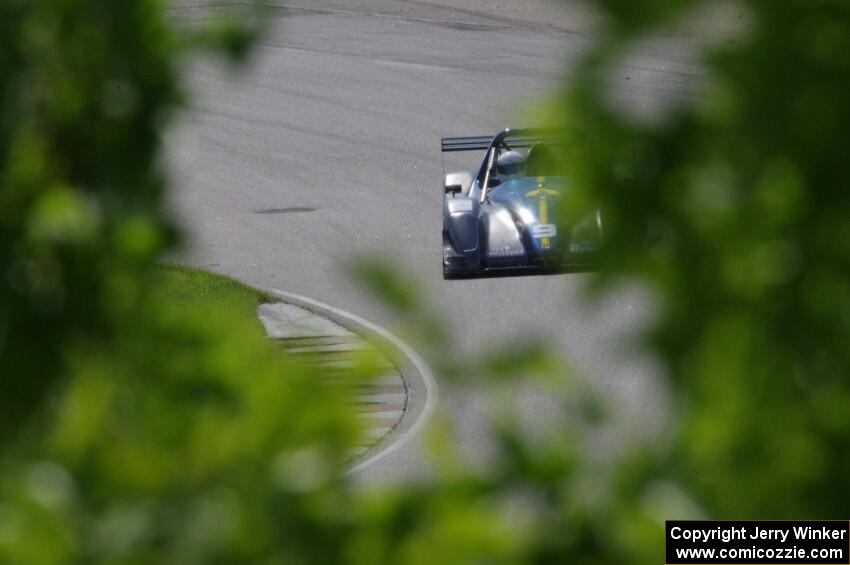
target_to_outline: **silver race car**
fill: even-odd
[[[527,270],[554,270],[590,266],[602,243],[602,216],[597,208],[565,215],[559,208],[569,188],[569,179],[556,157],[557,146],[564,143],[556,132],[544,130],[523,130],[507,129],[492,137],[442,138],[442,152],[484,151],[483,161],[477,171],[445,174],[443,217],[443,273],[445,278],[516,272]]]

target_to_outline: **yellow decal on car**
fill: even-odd
[[[525,194],[527,197],[538,200],[539,210],[538,219],[540,224],[547,225],[549,222],[548,200],[560,195],[559,191],[552,189],[545,188],[545,177],[537,177],[537,188]],[[545,249],[549,249],[551,245],[551,237],[541,237],[541,246]],[[553,228],[552,233],[556,233]]]

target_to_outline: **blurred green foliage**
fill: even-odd
[[[638,279],[654,291],[660,308],[646,344],[666,361],[681,421],[677,443],[656,473],[684,487],[710,516],[721,518],[821,518],[843,515],[850,506],[850,491],[846,479],[850,456],[850,195],[846,189],[849,177],[850,63],[845,55],[850,44],[850,3],[829,1],[752,1],[733,4],[743,16],[743,30],[707,55],[706,92],[653,123],[640,123],[605,102],[605,79],[646,31],[639,16],[663,5],[665,20],[686,15],[698,2],[605,2],[614,32],[588,56],[561,100],[560,115],[583,143],[582,150],[566,157],[584,196],[602,201],[609,247],[606,270],[596,278],[600,285]]]
[[[196,271],[158,268],[155,261],[178,242],[178,232],[163,206],[164,177],[159,160],[163,130],[183,99],[177,68],[197,48],[219,48],[235,57],[246,55],[259,19],[221,19],[181,28],[156,0],[7,0],[0,4],[0,555],[1,563],[528,563],[643,563],[661,560],[664,519],[697,514],[720,518],[837,518],[850,507],[846,470],[850,465],[850,253],[848,129],[850,118],[850,4],[831,0],[741,1],[750,23],[744,34],[708,55],[707,92],[652,123],[637,122],[609,103],[610,75],[636,42],[699,3],[689,0],[596,0],[605,28],[573,74],[553,111],[575,132],[578,151],[564,156],[583,199],[603,204],[608,247],[604,270],[592,277],[598,293],[623,280],[638,280],[657,294],[659,313],[645,343],[666,362],[679,421],[674,441],[633,451],[612,462],[586,455],[580,435],[605,414],[575,420],[556,441],[530,441],[508,417],[496,424],[497,450],[486,472],[467,467],[451,449],[450,432],[436,438],[435,476],[400,489],[371,495],[353,490],[340,472],[357,431],[340,390],[328,387],[314,370],[289,363],[265,339],[253,313],[259,296],[249,289]],[[357,273],[417,326],[422,342],[441,352],[444,374],[471,372],[499,380],[515,374],[542,374],[557,382],[564,369],[536,345],[471,360],[453,354],[438,321],[408,285],[378,264],[366,264]]]

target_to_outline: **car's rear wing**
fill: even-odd
[[[442,138],[441,143],[442,152],[481,151],[489,149],[493,144],[511,148],[528,148],[540,141],[556,141],[563,138],[563,134],[554,130],[515,130],[507,129],[494,136],[456,137]]]
[[[493,136],[478,136],[476,137],[462,137],[442,138],[441,143],[442,152],[452,152],[467,151],[484,150],[488,149],[493,139]]]

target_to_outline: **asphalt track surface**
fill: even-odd
[[[192,109],[170,139],[176,185],[174,204],[188,231],[190,243],[181,260],[255,284],[307,296],[403,333],[403,321],[353,283],[343,268],[352,257],[377,256],[393,262],[422,289],[424,298],[440,311],[464,350],[475,351],[539,334],[575,363],[589,383],[615,407],[615,429],[594,441],[613,446],[658,434],[666,414],[663,380],[651,360],[632,354],[622,338],[651,315],[652,301],[636,289],[623,289],[595,306],[582,302],[583,274],[446,281],[441,278],[441,135],[487,135],[507,126],[525,125],[523,112],[548,91],[594,37],[593,18],[576,11],[561,11],[556,2],[529,2],[520,14],[515,3],[481,0],[459,2],[403,2],[392,0],[294,0],[273,11],[274,23],[248,68],[235,73],[211,60],[191,66]],[[687,42],[672,40],[650,45],[612,78],[613,94],[627,111],[651,112],[659,99],[686,91],[698,78],[698,68],[686,57]],[[440,382],[439,417],[455,425],[462,454],[483,462],[491,446],[486,425],[492,399],[485,388]],[[383,482],[418,475],[427,467],[417,440],[363,472],[365,480]],[[558,432],[556,420],[543,416],[551,406],[546,395],[518,383],[510,396],[530,428]],[[201,10],[184,0],[175,7],[185,18],[199,17]]]

